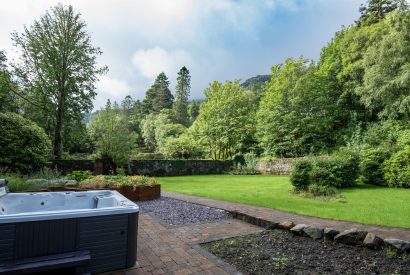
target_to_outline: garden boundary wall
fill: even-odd
[[[221,174],[230,171],[233,165],[233,161],[202,160],[132,160],[125,172],[130,175],[164,176],[196,175],[211,174]],[[64,174],[69,173],[74,170],[89,171],[93,172],[95,175],[104,174],[103,167],[100,162],[91,160],[55,160],[49,165],[53,168],[55,168]]]
[[[277,159],[268,161],[258,161],[256,167],[256,171],[257,171],[262,174],[266,174],[285,175],[289,175],[291,172],[293,166],[293,162],[302,158],[279,158],[281,159]]]

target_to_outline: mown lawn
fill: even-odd
[[[344,202],[333,200],[327,201],[302,197],[290,193],[292,187],[288,176],[274,176],[266,175],[248,176],[226,175],[207,175],[201,176],[163,177],[157,179],[161,184],[162,190],[182,193],[253,205],[262,206],[307,215],[340,220],[345,220],[371,224],[410,228],[410,189],[399,189],[365,185],[360,185],[356,187],[343,190]]]

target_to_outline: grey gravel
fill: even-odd
[[[212,222],[222,220],[231,219],[231,217],[225,210],[203,206],[170,198],[164,197],[159,198],[159,199],[147,201],[140,201],[136,203],[139,206],[142,213],[148,213],[162,220],[166,223],[172,225],[181,225]]]

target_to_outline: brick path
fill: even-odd
[[[109,274],[182,274],[235,274],[237,271],[205,250],[199,247],[199,243],[230,237],[259,232],[263,230],[261,228],[235,219],[219,221],[214,223],[198,224],[174,227],[163,225],[159,221],[148,214],[141,213],[139,219],[139,225],[137,254],[138,266],[130,269],[111,273]]]
[[[208,206],[227,210],[228,211],[233,211],[272,222],[279,222],[287,220],[293,221],[294,223],[307,224],[323,228],[327,227],[331,227],[338,230],[344,230],[354,228],[365,230],[378,235],[383,238],[396,238],[408,241],[410,241],[410,230],[408,229],[371,225],[352,222],[340,221],[300,215],[273,209],[236,203],[229,202],[194,196],[176,193],[162,191],[161,196],[169,197],[185,201]]]

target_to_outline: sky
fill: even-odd
[[[177,74],[181,67],[186,66],[191,72],[191,99],[202,99],[204,89],[214,80],[222,81],[239,79],[243,81],[255,75],[270,73],[270,69],[274,64],[281,63],[288,57],[297,58],[301,56],[315,60],[319,58],[321,48],[326,45],[340,28],[352,24],[359,16],[358,8],[365,0],[194,0],[64,0],[60,1],[44,0],[5,0],[0,6],[0,50],[5,50],[9,61],[17,57],[11,41],[11,32],[16,31],[21,33],[24,25],[29,26],[43,15],[47,9],[58,3],[73,5],[87,24],[87,29],[91,36],[93,45],[100,47],[103,53],[98,59],[99,65],[108,65],[109,72],[100,77],[97,87],[97,95],[94,101],[95,110],[105,105],[107,99],[119,102],[129,94],[135,99],[143,99],[146,91],[160,72],[165,72],[170,81],[170,89],[174,93]]]

